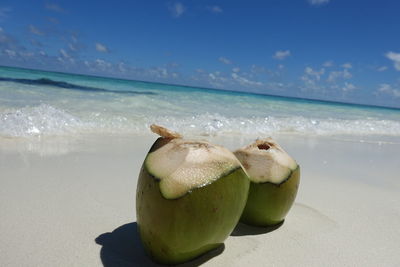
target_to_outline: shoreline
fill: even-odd
[[[3,219],[0,223],[0,233],[2,237],[0,261],[6,266],[110,266],[118,264],[125,266],[152,264],[143,251],[135,229],[135,198],[137,178],[143,159],[157,136],[150,134],[146,136],[88,136],[75,139],[61,138],[41,138],[42,142],[0,139],[0,214]],[[255,266],[311,266],[376,265],[393,266],[400,265],[400,257],[397,252],[400,236],[396,234],[400,218],[399,195],[400,183],[396,175],[400,170],[397,162],[400,145],[341,141],[325,138],[280,136],[276,138],[283,148],[297,160],[302,169],[300,186],[296,202],[282,226],[270,233],[240,224],[225,242],[223,250],[199,259],[187,266],[203,263],[207,266],[241,266],[248,264]],[[206,138],[213,142],[224,145],[230,149],[235,149],[252,141],[247,139],[217,137]]]
[[[82,150],[82,148],[95,150],[102,145],[104,140],[117,143],[125,142],[132,143],[135,139],[150,140],[154,140],[158,137],[150,132],[147,134],[138,134],[134,133],[128,134],[124,133],[120,134],[101,133],[99,134],[89,133],[57,135],[17,136],[0,136],[0,149],[8,152],[18,151],[22,153],[35,153],[43,156],[65,154]],[[359,144],[383,146],[389,145],[400,146],[400,136],[385,135],[313,135],[285,133],[268,135],[267,133],[264,137],[271,137],[280,143],[291,142],[306,142],[307,144],[328,142],[343,143],[353,145]],[[251,142],[257,139],[257,137],[248,137],[241,135],[200,135],[186,134],[185,138],[205,140],[217,143],[233,150],[246,145]]]

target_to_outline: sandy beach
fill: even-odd
[[[144,266],[153,264],[144,253],[137,232],[135,209],[135,195],[138,172],[149,147],[155,139],[155,134],[146,136],[108,136],[71,138],[21,139],[1,139],[0,146],[0,237],[0,262],[5,266]],[[211,266],[400,266],[400,257],[398,253],[400,212],[398,151],[400,147],[398,143],[375,143],[344,141],[337,138],[312,138],[297,136],[281,136],[276,138],[302,167],[301,184],[296,202],[283,225],[276,229],[255,228],[239,224],[223,247],[185,265],[191,266],[202,265]],[[210,140],[233,149],[250,141],[245,138],[221,138]]]
[[[0,267],[105,267],[160,266],[146,254],[141,238],[150,254],[161,262],[181,262],[212,248],[219,247],[178,266],[249,267],[376,267],[400,267],[400,35],[396,33],[400,24],[400,1],[347,1],[325,0],[277,1],[117,1],[37,1],[7,0],[0,3]],[[181,135],[186,139],[163,140],[152,146],[159,136],[155,132],[166,138],[176,138]],[[250,225],[279,224],[272,227],[257,227],[235,222],[241,219]],[[204,140],[224,147],[234,152],[202,142],[187,141]]]

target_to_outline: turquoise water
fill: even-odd
[[[4,67],[0,67],[0,136],[17,137],[92,134],[147,134],[149,124],[158,123],[190,135],[246,135],[254,138],[272,135],[285,134],[328,136],[342,135],[357,136],[381,136],[400,137],[400,109],[393,109],[354,105],[251,94],[154,83],[58,73]]]

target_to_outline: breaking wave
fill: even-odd
[[[400,122],[391,120],[382,120],[370,118],[353,120],[332,118],[324,119],[308,118],[301,116],[294,116],[280,117],[276,116],[258,117],[229,117],[219,114],[206,113],[193,116],[165,116],[161,117],[150,114],[133,116],[126,114],[116,114],[93,112],[74,114],[47,104],[43,104],[33,107],[16,108],[0,111],[0,136],[19,137],[88,134],[134,134],[141,135],[149,133],[149,124],[157,123],[178,131],[186,135],[205,136],[242,135],[255,138],[269,135],[286,134],[294,134],[324,136],[345,135],[355,135],[360,136],[373,135],[400,136]]]

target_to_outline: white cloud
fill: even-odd
[[[394,62],[394,66],[396,70],[400,71],[400,53],[391,52],[391,51],[385,54],[386,57]]]
[[[323,63],[322,66],[325,67],[332,67],[333,65],[333,61],[327,61]]]
[[[65,58],[69,58],[70,57],[68,53],[63,49],[60,49],[59,51],[61,55]]]
[[[348,63],[345,63],[341,66],[346,69],[351,69],[352,68],[352,64],[347,62]]]
[[[178,18],[183,15],[186,10],[186,8],[182,3],[178,2],[175,3],[168,6],[170,12],[173,17]]]
[[[126,78],[126,77],[154,81],[169,81],[180,78],[180,73],[171,70],[169,65],[162,66],[158,66],[147,68],[138,68],[130,65],[122,61],[116,62],[107,61],[99,58],[93,61],[81,61],[89,71],[96,73],[107,73]]]
[[[378,93],[381,93],[386,94],[392,96],[396,98],[400,97],[400,89],[396,89],[391,86],[390,84],[384,83],[383,84],[382,83],[378,89]]]
[[[317,92],[317,91],[321,93],[322,92],[326,91],[328,89],[328,85],[326,85],[326,84],[322,82],[323,78],[323,77],[326,73],[325,67],[318,70],[316,70],[310,67],[306,67],[304,70],[304,75],[300,77],[302,78],[300,79],[304,81],[305,87],[301,90],[306,91],[307,91],[311,90]],[[328,80],[332,82],[334,82],[336,78],[344,76],[342,72],[330,72],[329,75]],[[329,85],[329,86],[333,88],[333,87],[337,89],[339,87],[335,84],[333,85]]]
[[[227,80],[228,82],[227,78],[223,77],[219,71],[215,71],[214,73],[210,73],[206,74],[206,78],[209,84],[210,84],[215,87],[220,87],[220,88],[224,87],[225,84],[226,86]]]
[[[356,89],[356,86],[355,85],[351,83],[345,82],[343,88],[342,86],[342,91],[347,92],[352,91]]]
[[[93,67],[99,70],[104,71],[105,71],[111,67],[112,65],[111,63],[106,61],[102,59],[96,59],[94,62]]]
[[[324,89],[324,87],[319,85],[316,80],[309,76],[305,75],[301,76],[301,78],[302,82],[303,81],[305,86],[300,89],[303,91],[323,91]]]
[[[378,90],[380,92],[388,92],[392,90],[392,88],[390,84],[387,84],[383,83],[385,84],[381,84]]]
[[[6,49],[3,51],[7,54],[9,58],[14,58],[16,56],[16,52],[14,50]]]
[[[43,34],[44,36],[44,33],[34,26],[33,25],[29,25],[29,27],[28,27],[30,32],[33,34],[42,36]]]
[[[69,43],[68,46],[68,48],[72,51],[77,51],[77,49],[73,44]]]
[[[234,67],[236,68],[232,68],[232,72],[236,72],[234,73],[240,72],[240,68],[238,67]]]
[[[211,73],[208,74],[208,75],[212,80],[216,80],[217,78],[215,74]]]
[[[73,57],[67,53],[68,52],[63,49],[60,49],[59,52],[61,55],[62,56],[57,58],[61,63],[65,63],[67,59],[70,63],[75,63],[75,61]]]
[[[280,60],[282,60],[286,58],[291,55],[291,54],[290,50],[287,50],[283,51],[276,51],[273,57],[274,58]]]
[[[325,86],[321,84],[321,81],[322,77],[325,73],[325,69],[323,67],[319,70],[315,70],[310,67],[306,67],[304,70],[304,75],[299,78],[304,82],[304,86],[300,88],[303,91],[311,91],[315,92],[322,93],[326,90]]]
[[[331,71],[329,74],[327,81],[330,82],[334,82],[338,79],[349,79],[353,76],[352,75],[348,70],[349,69],[345,69],[342,71]]]
[[[176,72],[172,72],[168,69],[165,67],[154,67],[144,71],[144,74],[148,76],[157,78],[158,79],[163,79],[174,78],[178,77],[178,74]]]
[[[240,84],[244,86],[262,86],[263,84],[263,83],[255,81],[250,80],[244,77],[237,74],[237,73],[233,73],[232,72],[231,77]]]
[[[327,4],[331,1],[329,0],[308,0],[308,2],[310,5],[317,6],[325,4]]]
[[[221,13],[223,12],[222,8],[216,5],[214,6],[209,6],[207,7],[211,12],[216,14]]]
[[[341,71],[334,71],[326,72],[326,68],[322,68],[318,70],[315,70],[310,67],[306,67],[304,70],[304,74],[301,78],[305,85],[300,87],[301,91],[306,92],[310,92],[317,95],[322,96],[337,96],[340,92],[343,98],[349,93],[357,89],[357,86],[352,83],[342,80],[350,79],[352,76],[348,69],[344,69]],[[328,76],[328,78],[324,77]]]
[[[95,46],[97,51],[104,53],[110,52],[109,51],[109,49],[104,45],[100,43],[96,43]]]
[[[223,57],[219,57],[218,60],[223,63],[228,65],[233,63],[232,62],[232,61],[227,58]]]
[[[78,40],[77,36],[73,34],[72,36],[71,34],[71,40],[75,43],[79,42],[78,41]]]
[[[325,69],[323,68],[318,71],[314,70],[310,67],[306,67],[304,72],[309,76],[314,77],[317,81],[321,80],[321,77],[324,73],[325,75]]]
[[[381,84],[377,91],[378,93],[385,94],[392,96],[396,98],[400,98],[400,90],[398,89],[392,88],[394,87],[389,84],[383,83],[385,84]]]
[[[382,66],[376,69],[378,70],[376,71],[381,72],[385,71],[389,68],[386,66]]]
[[[121,62],[119,62],[118,65],[118,70],[123,73],[125,73],[127,71],[127,67],[125,63]]]

